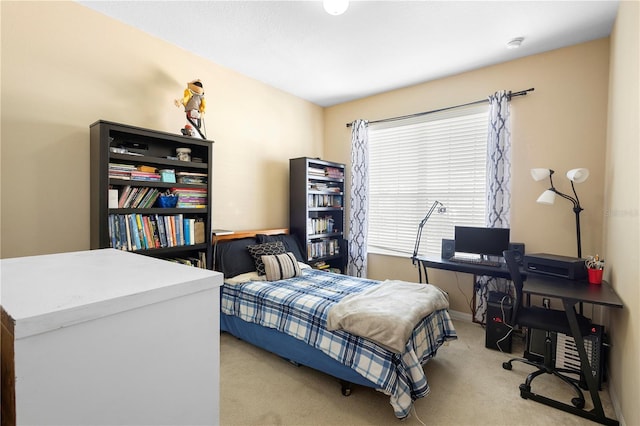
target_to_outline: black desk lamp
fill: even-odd
[[[549,176],[551,187],[547,190],[543,192],[537,200],[538,203],[545,204],[554,204],[556,194],[572,202],[576,220],[577,250],[578,258],[581,258],[581,244],[580,221],[579,215],[583,209],[580,204],[574,185],[574,183],[582,183],[589,177],[589,170],[585,168],[579,168],[568,171],[566,175],[571,182],[571,185],[575,198],[560,192],[553,186],[552,176],[555,170],[540,168],[531,169],[531,174],[534,180],[539,181]]]
[[[423,228],[431,215],[437,208],[438,213],[446,213],[446,207],[440,201],[435,201],[430,208],[420,223],[417,232],[415,245],[412,257],[412,264],[416,265],[415,264],[417,257]]]

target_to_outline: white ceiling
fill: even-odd
[[[325,13],[321,1],[80,1],[84,5],[221,65],[321,106],[328,106],[526,56],[609,36],[618,10],[618,0],[593,1],[352,1],[346,13],[339,17]],[[506,50],[506,43],[516,37],[525,37],[520,49]]]

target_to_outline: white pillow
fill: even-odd
[[[225,278],[225,284],[229,284],[233,285],[245,283],[251,281],[266,281],[265,275],[258,275],[258,271],[253,271],[251,272],[243,273],[230,278]]]
[[[262,255],[261,259],[264,264],[267,281],[274,281],[291,278],[302,274],[297,260],[292,252],[285,252],[287,253],[272,255]]]

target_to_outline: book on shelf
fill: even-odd
[[[165,228],[165,223],[163,218],[157,214],[154,215],[156,222],[160,240],[160,246],[163,248],[168,247],[167,242],[167,240]]]
[[[157,169],[154,167],[146,165],[138,165],[135,169],[141,172],[153,173],[153,174],[157,173]]]
[[[137,192],[134,198],[131,202],[130,207],[135,208],[137,208],[140,204],[142,200],[146,195],[149,192],[150,188],[146,187],[139,187]]]
[[[131,251],[136,249],[134,242],[132,239],[130,226],[130,222],[126,216],[122,216],[122,221],[124,232],[126,233],[123,241],[126,241],[126,246],[128,251]]]
[[[171,216],[165,216],[164,219],[166,223],[168,242],[169,240],[169,247],[173,247],[176,246],[175,231],[175,221],[173,217]]]
[[[137,207],[144,208],[151,208],[155,203],[160,194],[160,191],[156,188],[152,188],[141,201],[139,206]]]
[[[113,188],[109,188],[111,189],[108,189],[108,208],[118,208],[119,197],[118,193],[118,189]]]
[[[129,227],[129,231],[131,235],[131,244],[132,250],[138,250],[142,247],[139,233],[137,223],[135,219],[135,215],[126,215],[126,221]]]
[[[146,181],[161,181],[161,175],[158,173],[145,172],[141,171],[134,170],[130,172],[130,174],[131,180]]]
[[[316,262],[311,265],[314,269],[329,269],[330,267],[330,265],[323,261],[319,261],[321,262]]]
[[[122,186],[120,197],[119,195],[118,206],[119,208],[123,208],[125,202],[129,195],[131,191],[131,186],[127,185],[123,187]]]
[[[194,225],[194,238],[195,244],[205,243],[205,225],[204,221],[196,221]]]
[[[132,180],[131,179],[130,173],[120,172],[109,172],[109,179]]]
[[[110,172],[111,171],[119,171],[130,172],[134,170],[136,170],[136,166],[128,164],[114,163],[110,162],[108,166]]]

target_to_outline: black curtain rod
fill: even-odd
[[[423,112],[402,116],[384,119],[373,121],[369,121],[368,124],[380,123],[399,120],[403,119],[412,118],[434,113],[448,110],[478,104],[484,103],[489,101],[489,98],[485,99],[467,103],[449,107]],[[530,88],[522,91],[514,92],[509,91],[507,94],[509,102],[513,97],[527,95],[527,93],[534,90],[534,88]],[[352,123],[347,123],[346,126],[347,128],[352,126]]]

